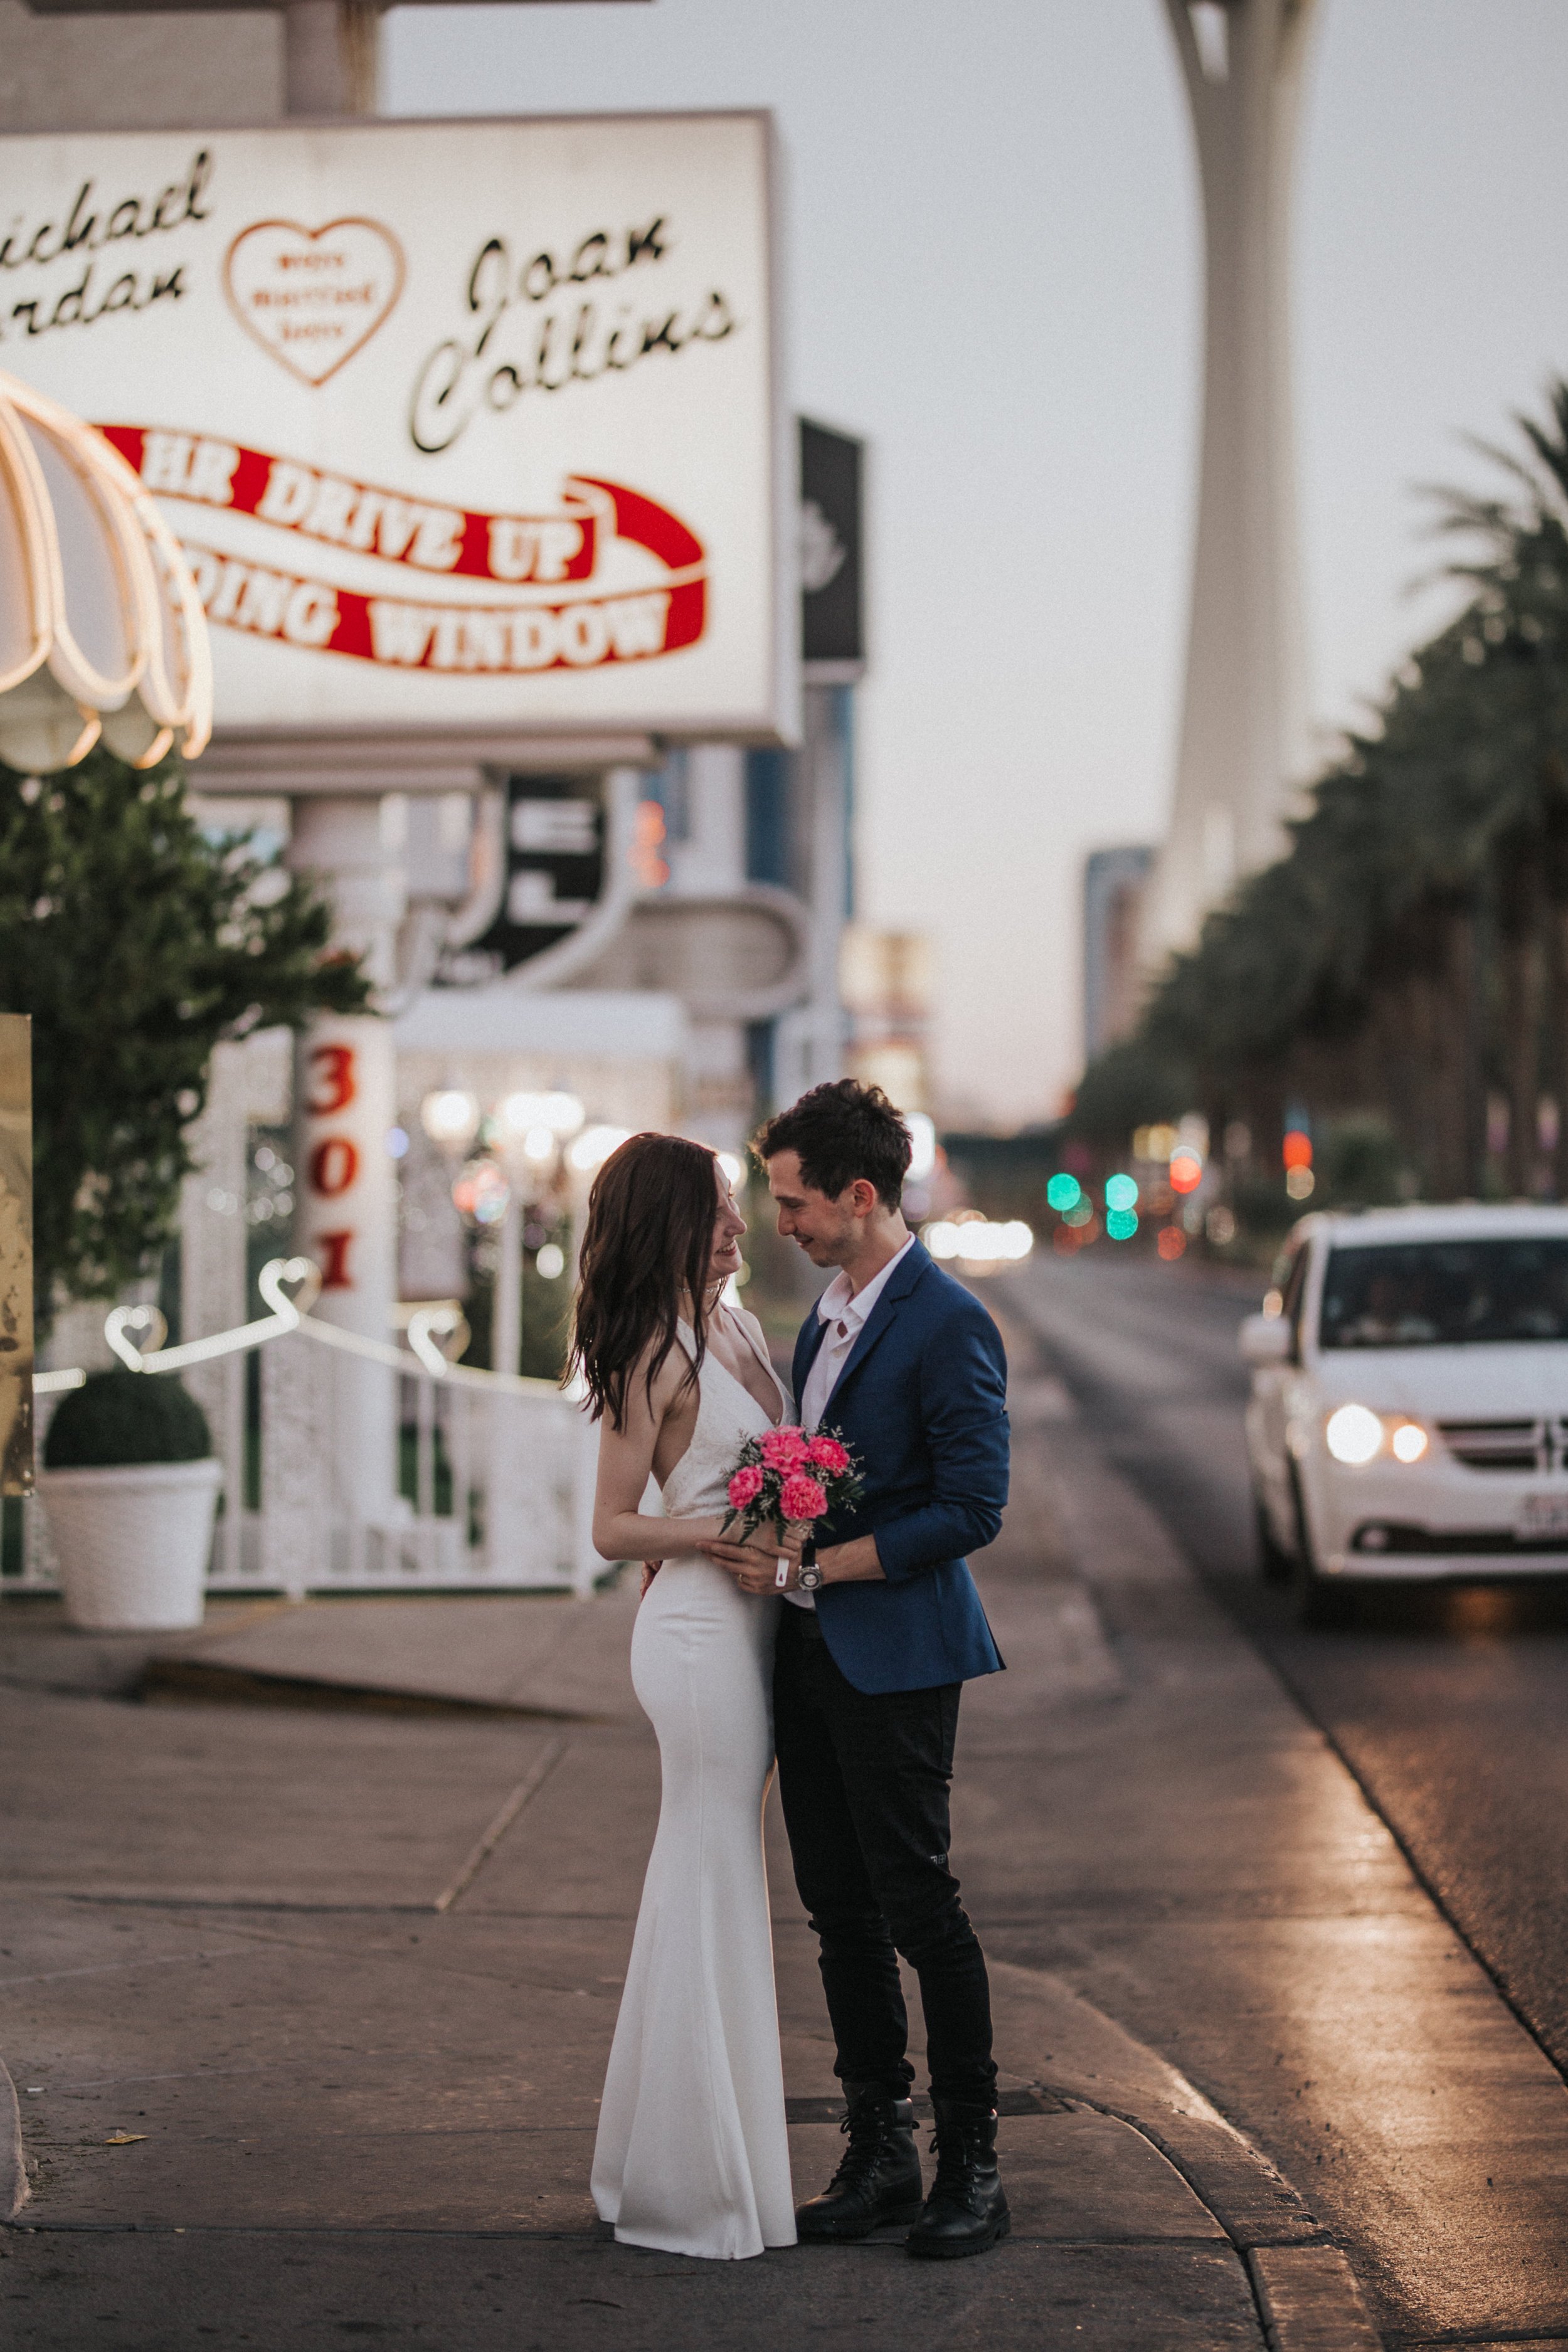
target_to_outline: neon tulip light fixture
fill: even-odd
[[[155,765],[179,736],[184,755],[194,758],[208,740],[212,721],[212,674],[205,619],[178,543],[134,474],[100,434],[16,378],[0,372],[0,760],[23,772],[47,773],[77,764],[99,740],[135,768]]]

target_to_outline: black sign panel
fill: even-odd
[[[524,963],[571,934],[595,909],[605,884],[605,815],[598,778],[581,774],[555,777],[526,773],[508,780],[504,852],[504,880],[497,916],[483,934],[444,960],[443,978],[470,983]]]
[[[799,420],[801,472],[802,653],[805,662],[857,665],[864,663],[862,511],[864,444],[805,418]]]

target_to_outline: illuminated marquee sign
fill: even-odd
[[[213,629],[219,730],[611,726],[765,736],[791,729],[795,682],[782,617],[790,595],[777,522],[783,487],[771,306],[769,142],[765,117],[738,114],[489,123],[285,126],[262,131],[9,139],[0,235],[0,363],[100,423],[181,538]]]

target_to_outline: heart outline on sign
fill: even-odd
[[[249,224],[233,237],[225,254],[222,276],[226,300],[240,326],[265,352],[307,386],[318,390],[363,349],[397,306],[406,279],[406,264],[400,240],[384,223],[361,215],[345,215],[310,230],[296,222],[271,217]],[[250,237],[268,231],[283,231],[311,245],[341,229],[367,229],[386,246],[395,270],[390,295],[360,336],[320,376],[304,371],[267,338],[247,314],[234,286],[234,262],[240,248]]]

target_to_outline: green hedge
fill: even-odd
[[[205,1459],[213,1453],[209,1426],[202,1409],[174,1377],[115,1369],[90,1374],[81,1388],[67,1393],[51,1420],[43,1449],[46,1469],[166,1464]]]

